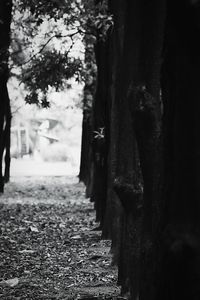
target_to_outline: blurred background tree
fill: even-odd
[[[108,28],[112,23],[112,17],[107,15],[106,0],[97,6],[93,1],[13,1],[13,15],[11,27],[10,68],[9,91],[11,96],[11,104],[13,116],[13,125],[19,124],[27,126],[27,119],[38,116],[41,120],[41,113],[44,116],[50,114],[52,119],[53,112],[57,111],[55,102],[57,98],[58,105],[61,109],[63,114],[66,113],[62,120],[70,120],[69,115],[66,119],[67,109],[73,109],[73,115],[77,110],[77,114],[81,115],[83,109],[85,117],[85,111],[91,111],[95,88],[96,66],[95,58],[90,55],[91,60],[89,60],[85,50],[90,48],[90,53],[94,52],[93,48],[96,41],[96,34],[97,29],[103,39]],[[93,95],[88,96],[88,87],[92,83],[93,87]],[[77,147],[80,148],[80,133],[73,138],[77,141]],[[81,132],[80,115],[77,120]],[[24,99],[26,104],[34,104],[31,109],[28,105],[24,106]],[[43,110],[43,108],[48,108],[52,106],[48,113]],[[75,153],[75,149],[71,149],[70,153]],[[66,126],[71,128],[70,121]],[[85,149],[85,153],[88,153],[87,148],[81,147]],[[92,142],[88,139],[88,146]],[[16,152],[16,145],[12,152]],[[66,138],[65,144],[70,141]],[[37,108],[41,108],[40,112]],[[33,144],[31,140],[29,144]]]

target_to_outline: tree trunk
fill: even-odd
[[[84,40],[85,44],[85,63],[87,71],[84,90],[83,109],[82,133],[81,157],[80,169],[79,178],[86,186],[86,196],[89,197],[91,196],[92,183],[93,177],[92,172],[93,166],[92,168],[93,163],[92,158],[92,104],[94,97],[95,93],[96,81],[96,68],[94,50],[93,42],[90,40],[90,36],[86,35]]]
[[[5,141],[5,164],[4,181],[6,183],[8,183],[10,179],[10,165],[11,159],[10,154],[11,136],[11,119],[12,119],[10,103],[9,95],[7,93],[7,104],[6,119],[6,123],[4,131]]]
[[[109,101],[110,103],[109,94],[110,79],[109,76],[109,39],[103,40],[97,35],[97,41],[95,47],[95,55],[97,67],[97,78],[96,91],[94,100],[93,105],[93,140],[92,144],[93,148],[94,174],[93,186],[92,193],[92,199],[95,203],[96,213],[96,218],[100,223],[101,228],[102,226],[105,214],[107,194],[107,170],[109,139]]]
[[[2,167],[2,163],[4,150],[6,146],[5,143],[6,139],[4,130],[10,130],[6,124],[8,120],[9,123],[9,115],[8,117],[9,112],[7,108],[10,106],[7,88],[8,72],[8,63],[9,51],[8,53],[10,42],[10,25],[11,21],[12,1],[10,0],[2,0],[0,4],[0,21],[1,19],[0,26],[0,66],[0,191],[2,194],[4,187],[4,179]],[[9,137],[10,134],[6,135]],[[9,145],[9,143],[6,144]]]
[[[199,20],[200,14],[200,9],[198,1],[178,1],[172,4],[171,1],[167,1],[167,16],[165,42],[164,57],[164,61],[162,71],[162,88],[164,107],[163,127],[164,133],[164,183],[163,192],[164,206],[162,228],[162,242],[159,282],[160,284],[157,299],[169,300],[178,299],[190,299],[192,300],[200,298],[200,275],[199,270],[200,240],[199,236],[200,230],[200,178],[199,174],[200,158],[200,139],[199,135],[200,121],[199,83],[200,73],[200,24]]]
[[[156,241],[157,236],[159,213],[161,162],[160,142],[161,130],[160,79],[161,56],[163,41],[164,13],[164,1],[154,1],[150,3],[138,0],[132,1],[110,1],[114,14],[115,26],[113,32],[113,50],[112,88],[111,134],[110,153],[111,164],[110,182],[116,193],[110,193],[111,197],[107,200],[110,208],[106,210],[112,222],[111,229],[113,247],[118,249],[119,281],[124,292],[131,292],[131,299],[154,299],[155,295],[154,283],[156,268]]]

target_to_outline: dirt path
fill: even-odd
[[[34,178],[23,177],[16,179],[12,178],[12,182],[7,185],[5,192],[0,198],[0,300],[59,299],[119,299],[119,289],[116,284],[117,278],[117,269],[111,265],[111,257],[109,253],[110,242],[100,240],[100,232],[92,230],[96,227],[93,205],[84,197],[84,188],[82,184],[78,183],[76,178],[66,177],[48,177]]]

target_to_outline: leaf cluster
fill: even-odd
[[[54,50],[52,51],[46,51],[39,56],[33,59],[30,64],[27,65],[22,76],[22,81],[25,85],[25,87],[29,92],[25,99],[26,102],[30,104],[33,103],[44,107],[48,107],[49,103],[47,99],[47,95],[50,89],[53,88],[57,91],[63,90],[64,88],[68,87],[67,80],[74,78],[79,82],[83,80],[84,73],[83,62],[78,58],[73,58]]]
[[[68,0],[39,0],[18,0],[18,7],[20,11],[29,10],[32,16],[35,18],[37,25],[39,25],[43,22],[43,18],[44,16],[49,18],[50,19],[51,18],[56,20],[60,18],[65,14],[73,14],[76,7],[75,3],[77,3],[80,1],[76,0],[72,1]]]

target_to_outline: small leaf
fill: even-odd
[[[76,240],[77,239],[81,239],[81,236],[80,235],[77,235],[73,236],[70,238]]]
[[[17,284],[18,286],[19,280],[16,276],[16,278],[10,279],[3,281],[0,282],[0,285],[6,285],[10,287],[15,287]]]
[[[33,254],[35,251],[27,249],[23,249],[25,250],[20,250],[19,253],[22,253]]]
[[[30,230],[33,232],[39,232],[37,228],[33,226],[30,226]]]

